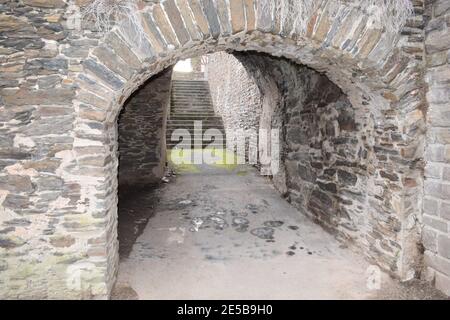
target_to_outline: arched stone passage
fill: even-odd
[[[107,297],[114,282],[117,268],[117,118],[122,106],[131,93],[149,78],[183,58],[221,50],[256,51],[286,58],[324,73],[345,93],[354,107],[363,106],[373,114],[373,130],[377,135],[370,137],[376,159],[369,169],[375,193],[369,204],[370,214],[377,217],[369,232],[378,232],[378,229],[392,229],[393,247],[386,247],[378,241],[373,242],[373,248],[395,258],[390,261],[377,261],[403,278],[409,278],[415,270],[419,250],[417,224],[421,199],[424,114],[424,94],[417,60],[405,50],[398,36],[384,31],[356,1],[321,1],[316,11],[308,18],[306,31],[293,29],[287,18],[277,14],[270,1],[260,0],[205,1],[191,0],[167,0],[160,3],[142,5],[140,14],[146,37],[136,37],[133,27],[125,22],[117,26],[96,41],[96,45],[88,48],[89,54],[82,59],[82,67],[72,70],[67,80],[75,85],[69,89],[58,88],[58,97],[51,99],[55,104],[69,106],[74,109],[73,118],[69,119],[67,128],[70,132],[68,140],[55,143],[59,147],[53,152],[58,164],[55,174],[55,184],[64,186],[64,191],[53,191],[50,212],[64,217],[61,221],[51,216],[32,217],[28,231],[42,235],[45,243],[51,250],[41,246],[38,238],[27,235],[20,239],[27,243],[22,246],[11,245],[9,262],[32,267],[32,272],[40,279],[28,293],[37,296]],[[17,161],[17,166],[10,166],[10,176],[1,179],[20,179],[21,190],[8,188],[9,182],[0,181],[0,188],[8,190],[7,197],[23,200],[21,208],[10,206],[11,201],[4,201],[2,207],[12,211],[39,211],[39,205],[31,205],[28,200],[42,198],[41,192],[55,187],[43,182],[40,175],[26,170],[25,162]],[[3,96],[6,105],[27,105],[20,92]],[[14,258],[14,252],[22,252],[29,250],[40,257],[39,262]],[[21,285],[12,285],[6,296],[27,295]],[[17,140],[20,150],[33,149],[35,141]],[[59,231],[46,236],[45,231],[51,219]],[[57,259],[53,253],[62,249],[64,259]],[[8,275],[12,277],[23,270],[8,270]],[[52,265],[51,279],[46,278],[48,265]],[[35,190],[30,183],[41,184],[41,189]],[[41,96],[35,95],[34,104],[39,104]],[[39,290],[41,283],[45,284],[45,290]]]
[[[254,50],[284,57],[324,72],[346,93],[353,105],[364,106],[374,114],[374,129],[382,132],[374,146],[379,158],[377,167],[373,164],[373,174],[379,176],[379,181],[372,181],[378,187],[372,186],[383,200],[377,203],[375,194],[372,205],[375,215],[380,215],[378,222],[385,226],[372,226],[375,233],[384,228],[398,230],[395,243],[402,249],[389,247],[393,244],[378,244],[391,251],[396,260],[384,261],[385,267],[405,277],[415,263],[417,236],[414,226],[409,232],[405,230],[408,212],[418,208],[418,203],[408,197],[404,189],[420,188],[420,167],[416,170],[408,168],[420,156],[421,140],[407,134],[424,124],[421,110],[421,95],[410,88],[397,87],[402,79],[414,76],[414,61],[408,60],[400,50],[387,47],[389,35],[384,34],[370,23],[370,19],[355,7],[352,15],[344,13],[350,4],[341,3],[341,8],[330,0],[322,5],[317,13],[319,17],[314,26],[312,21],[306,34],[292,35],[288,38],[277,35],[275,26],[269,28],[265,25],[267,17],[257,15],[256,28],[251,20],[237,19],[246,15],[252,18],[253,6],[243,6],[240,15],[234,6],[230,9],[232,29],[236,32],[222,34],[219,30],[228,30],[227,20],[222,21],[225,25],[220,29],[217,16],[224,12],[212,12],[209,7],[192,7],[193,23],[204,27],[201,31],[206,41],[199,42],[198,33],[174,22],[179,14],[185,13],[181,4],[179,13],[168,2],[156,6],[144,15],[149,34],[142,44],[132,43],[133,36],[125,24],[107,36],[105,46],[110,49],[93,49],[93,54],[84,64],[86,75],[103,86],[105,105],[99,106],[104,110],[108,125],[112,128],[123,100],[145,79],[178,60],[191,56],[224,49],[245,50]],[[121,58],[131,66],[133,60],[142,70],[136,70],[134,76],[124,75],[104,67],[112,67],[110,60],[102,55],[101,51],[122,52],[124,46],[133,49]],[[172,28],[158,24],[165,18],[172,19]],[[413,123],[401,123],[404,115],[408,122],[415,119]],[[190,40],[183,36],[193,32]],[[332,27],[336,29],[334,35],[329,32]],[[400,152],[392,150],[401,145]],[[354,33],[344,31],[354,28]],[[392,163],[397,156],[399,163]],[[340,19],[340,13],[346,19]],[[80,87],[85,87],[80,80]],[[84,95],[83,90],[77,95]]]

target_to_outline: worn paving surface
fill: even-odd
[[[444,298],[437,291],[422,283],[401,284],[382,273],[380,290],[370,290],[367,286],[369,264],[357,254],[345,248],[331,236],[282,199],[269,180],[259,175],[256,169],[248,166],[242,166],[231,169],[204,165],[189,173],[178,174],[160,188],[147,188],[126,192],[120,200],[119,233],[121,258],[118,279],[112,298],[117,299],[417,299]]]

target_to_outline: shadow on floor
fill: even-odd
[[[133,245],[144,230],[149,220],[155,213],[155,208],[159,201],[159,195],[161,191],[162,184],[151,184],[153,185],[138,186],[140,187],[126,185],[119,188],[118,222],[119,254],[121,260],[128,258],[132,249]]]

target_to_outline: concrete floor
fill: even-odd
[[[158,190],[147,190],[126,196],[120,210],[119,223],[127,226],[119,230],[122,255],[116,287],[113,295],[113,299],[369,299],[440,298],[440,295],[426,285],[406,288],[382,273],[380,290],[368,289],[367,282],[369,264],[357,254],[345,248],[330,235],[281,198],[268,179],[259,175],[257,170],[248,166],[241,166],[234,169],[203,165],[189,172],[179,174]]]

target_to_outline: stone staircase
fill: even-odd
[[[171,106],[170,115],[167,123],[166,140],[168,149],[179,148],[188,149],[201,146],[204,148],[208,146],[216,148],[223,148],[225,144],[225,132],[221,116],[215,114],[210,94],[208,82],[197,80],[172,80],[171,101]],[[180,139],[172,141],[172,133],[177,129],[185,129],[191,134],[191,142]],[[219,129],[222,135],[223,141],[204,138],[204,133],[209,129]],[[201,129],[194,133],[194,121],[201,121]]]

